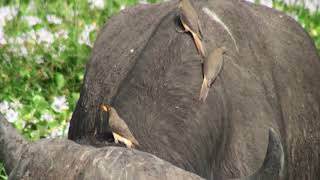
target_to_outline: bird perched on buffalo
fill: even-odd
[[[178,11],[180,20],[182,25],[184,29],[185,30],[181,32],[190,32],[193,38],[198,51],[203,58],[205,58],[206,54],[206,50],[202,40],[201,32],[201,28],[199,19],[198,15],[196,11],[189,0],[180,0],[179,3],[179,9]]]
[[[109,105],[101,105],[100,107],[102,111],[107,112],[109,112],[109,121],[108,123],[110,128],[111,128],[115,143],[121,142],[125,144],[128,148],[132,148],[136,146],[140,146],[138,142],[131,132],[125,121],[120,117],[115,109]]]
[[[208,93],[212,83],[214,82],[218,75],[221,70],[223,63],[223,54],[225,53],[226,49],[225,47],[221,47],[211,51],[207,58],[203,63],[203,81],[202,86],[200,92],[200,96],[199,100],[204,102],[206,100]]]

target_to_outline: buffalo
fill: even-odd
[[[178,1],[172,1],[151,5],[140,5],[126,9],[116,16],[112,17],[102,29],[98,36],[86,67],[86,73],[80,97],[71,120],[69,135],[69,139],[90,144],[97,144],[105,142],[112,142],[112,136],[106,120],[101,117],[98,106],[102,104],[111,104],[126,122],[140,144],[139,150],[152,154],[181,168],[207,179],[237,178],[254,174],[263,163],[268,143],[268,129],[273,128],[280,137],[284,151],[284,168],[282,173],[283,179],[316,179],[320,177],[320,90],[320,61],[314,43],[306,31],[292,18],[271,8],[236,0],[200,0],[192,2],[199,16],[202,28],[203,40],[208,51],[224,46],[227,50],[221,72],[215,81],[204,104],[198,100],[203,76],[199,53],[190,34],[177,32],[177,28],[181,27],[177,13]]]
[[[320,60],[313,42],[304,29],[292,18],[273,9],[237,0],[204,0],[192,1],[201,21],[203,41],[209,51],[223,46],[227,49],[221,71],[210,90],[205,102],[199,101],[199,94],[203,77],[201,59],[190,34],[176,32],[180,25],[177,13],[178,0],[155,4],[142,4],[123,10],[117,15],[112,17],[102,29],[98,36],[86,67],[86,74],[78,103],[72,117],[68,136],[70,140],[50,139],[29,143],[20,137],[4,120],[0,120],[0,160],[4,160],[7,169],[12,179],[174,179],[229,179],[233,178],[252,179],[318,179],[320,175]],[[128,149],[114,143],[108,120],[102,117],[99,106],[103,104],[111,104],[125,121],[140,145],[135,149]]]
[[[28,142],[20,136],[3,117],[0,117],[0,160],[5,163],[5,168],[10,174],[9,179],[16,180],[22,179],[27,180],[39,179],[50,180],[62,179],[66,180],[81,179],[126,179],[149,180],[165,179],[192,180],[199,180],[203,179],[198,175],[188,172],[169,163],[151,154],[126,148],[109,146],[102,148],[95,148],[91,146],[80,145],[72,141],[58,138],[52,139],[43,139],[33,143]],[[269,179],[278,177],[283,167],[282,156],[283,158],[283,151],[279,137],[275,135],[274,131],[270,128],[269,144],[265,161],[259,171],[251,176],[240,179],[243,180]]]

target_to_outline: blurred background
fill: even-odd
[[[145,0],[141,1],[135,0],[0,0],[0,112],[28,139],[33,141],[40,138],[63,137],[67,135],[68,123],[77,102],[85,70],[85,65],[98,32],[101,27],[107,22],[109,17],[123,9],[138,3],[156,3],[160,0]],[[320,50],[320,12],[318,8],[320,4],[320,0],[248,0],[249,2],[261,4],[283,11],[301,24],[315,41],[316,46]],[[0,179],[7,179],[7,176],[0,161]]]

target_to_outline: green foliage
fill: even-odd
[[[1,43],[1,32],[0,36],[0,110],[27,139],[34,140],[46,137],[65,136],[68,128],[68,121],[77,102],[85,70],[85,65],[98,31],[110,16],[118,12],[122,8],[136,4],[139,0],[104,0],[105,7],[94,6],[89,0],[56,0],[52,1],[38,0],[2,0],[0,4],[0,8],[7,7],[15,7],[13,15],[6,16],[6,22],[1,31],[5,34],[6,44]],[[320,11],[312,12],[301,5],[290,6],[279,0],[273,0],[273,7],[287,13],[299,21],[315,41],[316,45],[320,50]],[[3,167],[0,163],[0,179],[6,179],[6,175]],[[160,0],[147,0],[152,3]],[[1,24],[1,13],[0,15],[0,26]],[[31,16],[37,19],[32,20]]]
[[[0,163],[0,180],[7,180],[7,175],[5,171],[4,167],[2,163]]]
[[[0,7],[15,7],[14,14],[10,20],[6,20],[6,24],[3,27],[7,44],[1,45],[0,52],[0,102],[9,103],[9,108],[1,112],[7,114],[7,111],[11,111],[11,120],[17,129],[21,131],[26,138],[34,140],[54,134],[63,135],[62,129],[66,129],[72,112],[79,97],[80,88],[83,78],[85,70],[85,65],[90,53],[92,45],[96,37],[97,32],[110,16],[126,6],[132,5],[138,2],[137,0],[107,0],[104,7],[95,6],[88,1],[69,0],[65,1],[60,0],[50,1],[36,0],[32,1],[26,0],[21,1],[16,0],[12,1],[0,1]],[[56,110],[52,107],[59,96],[66,97],[65,108],[62,110]],[[15,107],[12,103],[20,103],[19,107]],[[35,17],[37,20],[27,19],[31,16]],[[54,16],[52,21],[49,16]]]
[[[304,29],[306,29],[310,36],[313,38],[317,48],[319,52],[320,50],[320,11],[311,12],[309,9],[302,4],[297,4],[292,6],[288,5],[282,1],[280,0],[274,0],[273,5],[275,8],[286,13],[291,16],[301,24]]]

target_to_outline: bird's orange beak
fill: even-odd
[[[105,106],[103,103],[100,107],[101,110],[108,112],[111,108],[111,106],[107,104]]]

